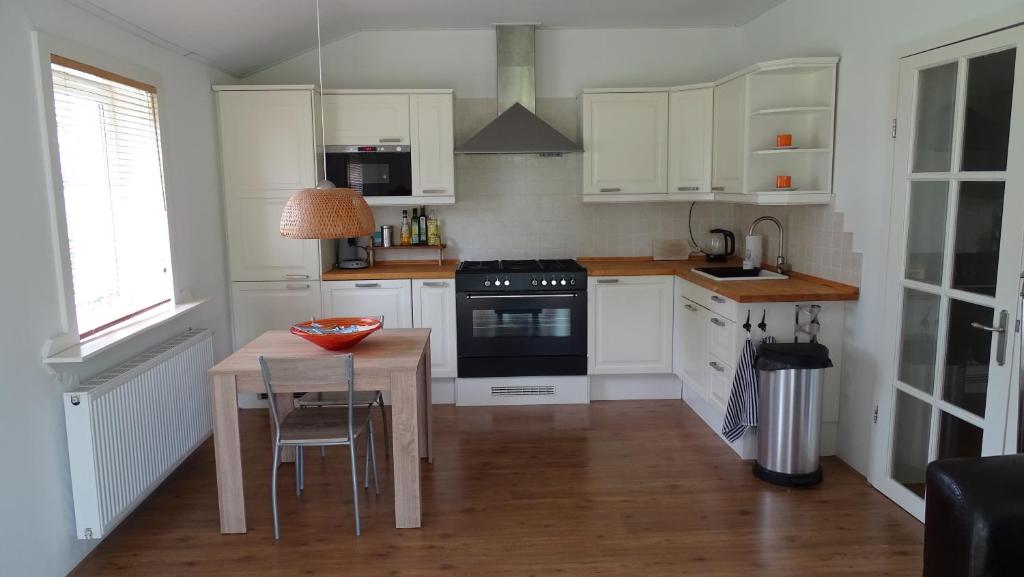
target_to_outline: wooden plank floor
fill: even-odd
[[[81,565],[74,576],[242,576],[359,575],[524,577],[553,575],[742,576],[920,575],[923,526],[868,486],[863,478],[837,459],[825,459],[825,484],[813,489],[789,490],[764,484],[690,410],[676,401],[597,402],[588,406],[481,408],[435,407],[435,463],[424,467],[424,528],[417,530],[395,530],[389,475],[383,474],[381,499],[363,493],[363,537],[354,537],[348,469],[344,448],[329,448],[326,460],[307,452],[307,487],[303,497],[295,497],[292,465],[283,465],[280,492],[282,539],[274,543],[270,518],[268,420],[262,411],[244,411],[241,419],[250,533],[226,537],[219,534],[212,444],[208,442]]]

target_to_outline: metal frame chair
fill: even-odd
[[[380,412],[382,421],[386,459],[390,457],[390,440],[388,420],[382,391],[356,391],[352,399],[356,406],[371,409],[376,405]],[[306,393],[296,401],[296,405],[301,408],[345,407],[350,401],[343,393],[329,392]],[[321,448],[321,456],[325,454],[323,446]]]
[[[361,534],[359,507],[359,489],[356,458],[356,445],[359,435],[366,433],[366,456],[364,489],[369,487],[369,471],[372,463],[375,494],[380,495],[375,455],[373,425],[368,407],[359,407],[354,401],[354,380],[353,357],[350,353],[333,356],[310,359],[267,358],[260,355],[259,361],[275,429],[274,453],[272,471],[272,508],[275,540],[279,539],[279,524],[277,500],[277,475],[282,447],[294,447],[296,452],[296,493],[300,496],[304,487],[303,448],[307,446],[345,445],[349,447],[353,487],[353,498],[356,536]],[[275,386],[293,390],[308,390],[310,385],[334,385],[347,392],[348,403],[346,408],[326,408],[314,411],[293,410],[282,421],[278,415],[274,390]]]

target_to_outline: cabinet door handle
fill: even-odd
[[[287,290],[305,290],[310,288],[310,284],[289,284],[285,286]]]
[[[310,275],[306,274],[287,274],[286,273],[285,278],[290,279],[301,280],[305,280],[310,278]]]
[[[699,309],[695,306],[691,304],[684,304],[684,308],[692,312],[697,312],[698,310]]]
[[[380,283],[356,283],[355,286],[357,288],[378,288],[380,287]]]
[[[603,193],[608,193],[621,192],[622,189],[618,187],[612,187],[608,188],[600,188],[600,192]]]
[[[431,194],[429,195],[438,194],[447,194],[447,188],[439,188],[437,189],[423,189],[421,194]]]
[[[715,192],[723,192],[725,191],[725,187],[723,186],[713,186],[711,190]]]
[[[725,368],[723,366],[716,362],[712,361],[713,362],[709,362],[709,366],[713,369],[719,372],[724,372]]]
[[[725,327],[726,325],[727,324],[723,321],[717,318],[712,317],[710,320],[711,323],[719,327]]]
[[[423,282],[423,286],[428,287],[441,287],[441,288],[449,286],[447,282]]]
[[[619,279],[598,279],[597,282],[599,284],[614,284],[619,283]]]
[[[726,299],[722,297],[718,296],[711,296],[711,300],[714,302],[721,304],[725,304],[726,303]]]
[[[379,143],[400,143],[404,140],[400,137],[390,137],[388,138],[381,138],[379,139]]]
[[[684,187],[677,187],[677,191],[682,192],[688,192],[699,191],[699,187],[693,186],[688,186]]]

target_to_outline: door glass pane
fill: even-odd
[[[892,478],[923,497],[925,484],[925,470],[928,463],[929,443],[931,432],[931,406],[902,391],[897,391],[895,414],[891,469]]]
[[[949,323],[943,385],[943,399],[980,416],[984,416],[989,372],[992,341],[992,333],[971,327],[972,321],[987,326],[992,326],[995,312],[992,308],[956,300],[950,300]]]
[[[539,308],[530,310],[515,309],[511,310],[472,310],[472,329],[474,338],[491,338],[514,337],[518,338],[539,337],[571,337],[571,308]]]
[[[950,458],[958,458],[977,457],[981,456],[982,450],[983,430],[948,413],[941,412],[940,426],[937,458],[941,459]]]
[[[933,384],[935,372],[940,296],[905,288],[903,305],[901,346],[899,364],[899,380],[924,392],[931,393],[934,389]]]
[[[955,109],[958,62],[952,62],[947,64],[923,70],[919,74],[917,95],[916,130],[913,172],[950,172]]]
[[[948,197],[948,181],[917,181],[911,183],[908,213],[908,237],[907,241],[906,278],[937,285],[941,284],[944,258],[944,246]]]
[[[961,182],[956,222],[955,259],[953,267],[952,288],[995,297],[1003,212],[1004,182]]]
[[[963,171],[1005,171],[1007,166],[1007,155],[1013,94],[1016,49],[1011,49],[970,59],[968,65],[966,108],[962,165]]]

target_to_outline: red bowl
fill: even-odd
[[[329,318],[303,322],[292,326],[290,332],[307,340],[327,350],[343,350],[353,346],[374,332],[380,329],[382,325],[380,320],[374,318],[343,317],[339,318]],[[329,334],[317,334],[306,331],[315,324],[318,328],[331,329],[339,327],[352,326],[358,327],[358,330],[349,333]]]

